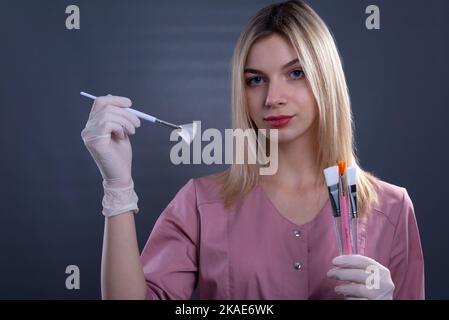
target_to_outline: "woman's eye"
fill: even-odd
[[[249,78],[246,82],[248,85],[253,86],[259,85],[263,83],[263,78],[260,76],[254,76],[256,77]]]
[[[290,76],[294,79],[299,79],[304,77],[305,76],[303,71],[299,69],[295,69],[297,70],[293,70],[290,74]]]

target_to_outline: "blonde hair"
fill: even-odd
[[[248,129],[256,129],[249,115],[246,99],[245,85],[243,72],[248,53],[252,45],[256,40],[274,33],[284,36],[292,45],[296,51],[306,77],[315,98],[318,109],[318,125],[317,132],[318,144],[316,157],[318,165],[319,175],[322,179],[319,183],[324,183],[323,169],[330,166],[336,165],[337,161],[346,161],[347,166],[358,166],[357,184],[358,207],[361,215],[367,214],[377,199],[375,188],[376,177],[360,168],[355,152],[355,147],[353,135],[353,121],[348,90],[339,54],[332,35],[324,22],[304,1],[297,0],[270,5],[260,10],[249,22],[242,32],[235,47],[232,64],[232,92],[233,128]],[[249,164],[232,164],[229,169],[220,175],[221,194],[226,208],[253,189],[259,178],[257,167]]]

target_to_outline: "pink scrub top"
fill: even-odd
[[[261,185],[256,185],[246,198],[226,211],[219,196],[217,184],[213,175],[189,180],[180,190],[159,217],[141,254],[141,258],[147,286],[147,299],[190,299],[197,284],[200,299],[244,300],[277,299],[343,299],[334,292],[334,287],[344,282],[327,278],[326,273],[333,267],[331,260],[339,255],[335,239],[331,205],[329,199],[312,221],[298,225],[284,217],[271,202]],[[374,259],[389,269],[395,286],[394,299],[424,299],[424,265],[419,233],[412,202],[405,188],[379,181],[377,186],[379,201],[367,219],[360,219],[358,234],[359,253]]]

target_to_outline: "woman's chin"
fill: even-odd
[[[286,145],[295,141],[301,138],[304,134],[304,132],[299,132],[291,130],[286,130],[280,129],[282,130],[278,130],[278,144],[281,145],[285,144]],[[272,137],[272,135],[269,135],[269,137]]]
[[[278,128],[269,127],[271,128],[258,127],[260,129],[264,129],[265,131],[264,135],[270,140],[275,137],[275,131],[277,131],[277,140],[279,145],[284,144],[288,144],[304,136],[309,130],[303,128],[299,126],[293,126],[291,123],[286,126]]]

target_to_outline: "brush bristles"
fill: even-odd
[[[196,122],[193,122],[193,124],[186,124],[179,126],[182,128],[176,132],[184,139],[184,140],[187,144],[191,144],[194,139],[198,129],[198,126]]]
[[[338,178],[339,170],[338,166],[333,166],[323,170],[325,177],[327,186],[329,187],[334,185],[338,184]]]
[[[196,135],[197,129],[198,126],[196,122],[193,122],[192,138],[192,140],[194,139]]]
[[[346,170],[346,162],[341,162],[339,161],[338,163],[339,175],[344,175]]]
[[[352,167],[348,167],[346,171],[347,171],[347,176],[349,186],[350,185],[354,185],[356,184],[357,168],[354,166],[350,166]]]

